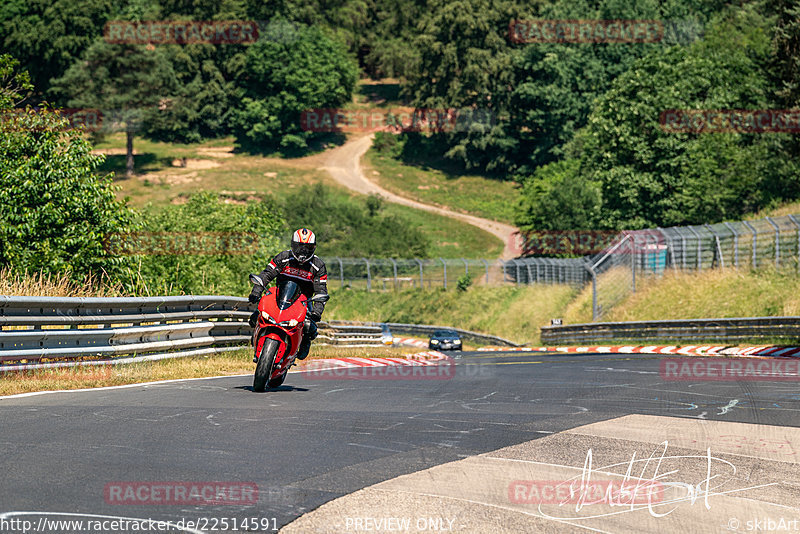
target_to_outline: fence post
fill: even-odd
[[[747,226],[751,231],[753,235],[752,244],[752,267],[754,270],[757,266],[757,257],[756,253],[757,243],[757,232],[753,226],[747,221],[740,221]]]
[[[631,260],[632,282],[632,292],[635,293],[636,291],[636,257],[637,241],[635,235],[631,240]]]
[[[789,219],[796,225],[798,230],[797,232],[798,254],[797,263],[798,267],[798,271],[800,271],[800,222],[798,222],[794,215],[788,215]]]
[[[597,296],[596,273],[590,262],[586,262],[585,265],[591,276],[592,282],[592,318],[593,322],[597,322],[599,314],[598,311]]]
[[[488,286],[489,280],[489,265],[486,259],[481,259],[485,266],[485,272],[486,282]]]
[[[722,254],[720,240],[718,234],[714,231],[712,226],[709,224],[704,224],[710,233],[714,236],[716,248],[716,253],[719,259],[720,264],[720,268],[725,268],[724,262],[724,258]]]
[[[424,282],[423,275],[423,266],[422,261],[416,258],[415,257],[415,261],[419,264],[420,278],[420,287],[422,290]]]
[[[534,284],[533,283],[533,279],[531,271],[531,261],[526,259],[525,263],[527,272],[527,281],[528,285]]]
[[[739,264],[738,259],[738,233],[733,226],[729,222],[724,222],[725,226],[732,232],[734,239],[733,241],[734,245],[734,266],[738,268]],[[798,234],[799,238],[800,238],[800,234]],[[800,225],[799,228],[800,230]],[[800,244],[800,239],[799,241]]]
[[[692,226],[685,227],[694,234],[697,240],[697,269],[698,271],[702,270],[702,240],[699,234],[694,229]]]
[[[397,290],[398,288],[398,276],[397,265],[396,261],[392,258],[390,258],[390,262],[391,261],[393,265],[394,283],[394,289]]]
[[[465,266],[465,275],[468,276],[469,276],[469,268],[467,260],[465,258],[461,258],[461,259]]]
[[[674,249],[674,244],[673,246],[672,238],[668,236],[665,230],[659,227],[656,228],[667,242],[667,246],[670,254],[671,264],[674,272],[677,270],[677,265],[675,260]]]
[[[342,259],[339,257],[337,257],[338,262],[340,267],[340,288],[344,288],[343,264]]]
[[[780,241],[779,232],[780,232],[779,228],[770,217],[764,218],[772,225],[775,230],[775,265],[777,269],[780,264]]]
[[[444,269],[443,272],[443,285],[446,290],[447,286],[447,267],[446,263],[444,259],[440,257],[439,259],[443,264]]]
[[[370,264],[368,259],[366,258],[362,258],[365,262],[366,263],[367,275],[367,291],[371,291],[371,281]]]
[[[516,275],[516,279],[515,281],[517,286],[520,285],[520,279],[521,275],[519,263],[517,259],[510,260],[515,264]]]

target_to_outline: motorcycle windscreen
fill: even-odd
[[[279,310],[287,310],[299,297],[301,293],[299,286],[295,281],[287,280],[280,284],[278,288],[277,303]]]

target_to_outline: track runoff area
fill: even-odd
[[[551,352],[497,352],[429,353],[402,364],[387,358],[321,364],[291,374],[280,389],[254,394],[251,375],[184,380],[75,392],[32,394],[0,398],[4,476],[0,478],[0,532],[499,532],[788,532],[799,530],[800,450],[798,368],[793,357],[703,357],[678,354]]]

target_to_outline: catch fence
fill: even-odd
[[[752,269],[771,268],[800,272],[800,215],[788,215],[749,221],[728,222],[707,225],[661,228],[619,232],[601,252],[581,257],[562,258],[540,257],[525,257],[504,261],[493,259],[385,259],[328,257],[326,261],[330,288],[346,287],[376,291],[437,287],[452,288],[468,280],[474,284],[562,284],[581,288],[592,285],[592,319],[597,322],[612,308],[637,289],[643,281],[662,275],[668,271],[691,271],[731,267]]]

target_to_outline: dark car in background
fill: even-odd
[[[429,348],[439,350],[456,350],[460,351],[462,348],[462,342],[458,333],[451,330],[436,330],[431,336],[429,340]]]

